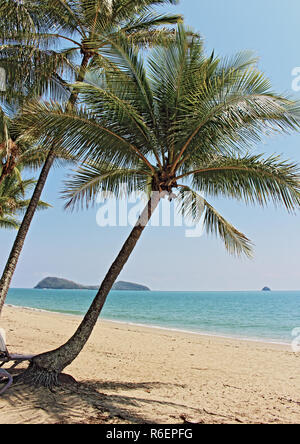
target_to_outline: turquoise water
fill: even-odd
[[[291,333],[293,329],[300,326],[300,291],[288,292],[154,292],[111,291],[101,316],[105,319],[195,332],[226,336],[290,343],[292,339]],[[84,315],[88,308],[96,292],[87,290],[52,290],[10,289],[7,300],[7,304],[57,312],[79,315]]]

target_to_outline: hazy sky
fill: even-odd
[[[145,284],[156,290],[255,290],[267,285],[276,290],[284,289],[289,290],[300,289],[300,236],[299,215],[291,216],[283,209],[248,207],[234,201],[214,200],[212,202],[221,213],[252,240],[255,245],[255,256],[253,260],[232,258],[228,255],[221,241],[205,235],[199,238],[186,238],[184,228],[151,227],[147,229],[121,275],[121,279]],[[217,55],[228,56],[245,49],[253,49],[260,58],[260,68],[271,78],[274,90],[291,94],[300,100],[300,92],[292,92],[292,70],[300,65],[300,0],[253,0],[249,2],[241,0],[182,0],[179,6],[165,9],[173,12],[184,13],[186,24],[203,34],[208,52],[214,49]],[[45,276],[63,277],[81,283],[94,285],[100,282],[129,233],[129,228],[100,228],[96,222],[97,205],[93,210],[75,213],[63,212],[63,201],[58,197],[67,171],[53,170],[42,198],[54,206],[51,210],[39,213],[34,220],[13,281],[13,287],[32,287]],[[300,134],[291,136],[281,136],[270,139],[262,146],[257,147],[257,151],[272,154],[276,152],[300,163]],[[16,233],[1,230],[0,235],[0,268],[4,265]]]

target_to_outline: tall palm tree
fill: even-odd
[[[91,306],[73,336],[61,347],[35,357],[24,375],[25,380],[39,384],[50,385],[57,383],[59,373],[76,358],[88,340],[114,282],[126,263],[153,213],[164,196],[177,200],[182,209],[195,219],[204,214],[204,224],[208,233],[215,234],[223,240],[228,251],[233,254],[251,256],[251,241],[229,222],[209,203],[207,196],[232,198],[250,204],[266,205],[271,202],[283,205],[289,212],[298,209],[300,202],[299,168],[274,156],[265,158],[249,152],[251,144],[261,141],[266,134],[287,132],[299,129],[300,105],[270,91],[270,83],[256,67],[256,61],[245,52],[228,61],[206,56],[201,41],[195,38],[190,44],[184,30],[179,28],[175,41],[170,47],[155,49],[147,62],[148,71],[140,54],[121,39],[113,48],[112,55],[120,69],[106,74],[92,72],[87,82],[75,85],[83,102],[82,108],[66,110],[58,104],[32,102],[19,118],[20,130],[39,137],[42,144],[58,140],[66,149],[86,162],[66,185],[67,207],[92,203],[98,191],[110,191],[120,196],[126,183],[129,190],[145,191],[149,197],[148,202],[114,262],[109,269]]]
[[[96,64],[105,69],[113,63],[107,54],[112,43],[121,35],[132,45],[144,46],[167,42],[174,35],[173,31],[162,26],[177,23],[183,19],[179,15],[159,15],[154,13],[152,6],[167,4],[176,4],[177,0],[64,0],[31,0],[24,2],[17,2],[13,0],[0,0],[0,16],[8,18],[0,24],[0,65],[6,69],[8,81],[11,85],[9,89],[12,101],[14,99],[15,89],[26,90],[28,95],[49,95],[66,99],[66,92],[68,98],[66,104],[67,109],[74,107],[78,97],[77,89],[68,89],[67,83],[72,77],[80,82],[84,80],[87,67]],[[28,232],[44,187],[55,158],[56,143],[49,150],[47,158],[42,169],[26,213],[22,222],[0,281],[0,314]],[[73,68],[77,62],[78,68]]]

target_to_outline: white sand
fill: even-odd
[[[81,384],[57,388],[54,392],[44,389],[38,389],[18,384],[7,391],[0,399],[0,423],[138,423],[182,423],[185,419],[192,422],[219,423],[300,423],[300,354],[293,353],[289,346],[221,338],[101,321],[97,325],[87,345],[81,354],[64,372],[71,374]],[[6,329],[9,351],[20,353],[38,353],[50,350],[62,344],[71,336],[80,320],[75,317],[11,307],[5,307],[0,325]]]

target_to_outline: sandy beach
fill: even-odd
[[[33,423],[153,423],[181,424],[185,422],[198,423],[300,423],[300,354],[293,353],[289,346],[214,337],[102,321],[97,324],[90,340],[81,354],[65,371],[79,382],[56,388],[52,391],[16,384],[0,398],[0,424]],[[5,307],[0,326],[6,329],[9,351],[19,353],[40,353],[61,345],[74,331],[79,321],[77,317],[11,307]]]

